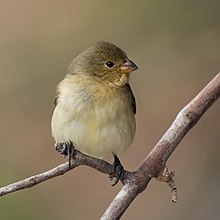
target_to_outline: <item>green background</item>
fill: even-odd
[[[50,119],[54,108],[53,103],[56,84],[62,79],[71,60],[83,50],[95,42],[102,40],[111,41],[125,50],[130,58],[138,65],[139,69],[131,75],[131,85],[137,100],[137,132],[133,144],[120,158],[126,169],[135,170],[169,126],[180,109],[185,105],[208,83],[220,69],[220,1],[171,1],[154,0],[140,1],[97,1],[51,1],[0,0],[0,133],[0,185],[3,186],[49,169],[65,161],[54,149],[54,143],[50,133]],[[122,218],[128,220],[136,219],[171,220],[191,219],[196,220],[219,219],[220,189],[219,159],[220,155],[220,105],[218,101],[204,116],[198,124],[183,140],[168,162],[169,169],[177,171],[175,178],[178,188],[179,202],[174,205],[171,201],[169,187],[152,179],[148,187],[132,204]],[[71,219],[98,219],[122,186],[111,187],[108,177],[87,167],[80,167],[62,176],[51,180],[32,188],[11,194],[0,198],[0,220],[45,219],[64,220]],[[113,160],[109,156],[108,161]]]

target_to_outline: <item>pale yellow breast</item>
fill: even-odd
[[[53,115],[52,120],[52,133],[57,143],[60,142],[72,141],[77,149],[89,155],[101,158],[111,153],[119,153],[125,150],[131,143],[134,137],[135,131],[135,119],[132,110],[130,97],[122,90],[104,86],[102,84],[90,81],[86,82],[89,79],[84,79],[83,84],[81,79],[72,81],[70,80],[63,81],[60,85],[60,98]],[[85,89],[84,83],[88,83]]]

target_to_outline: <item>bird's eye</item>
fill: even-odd
[[[110,61],[107,61],[106,64],[107,67],[112,68],[114,66],[114,62]]]

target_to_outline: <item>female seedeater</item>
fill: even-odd
[[[57,89],[57,95],[55,99],[55,109],[52,118],[51,126],[56,148],[62,154],[67,155],[71,159],[74,149],[76,149],[88,155],[98,158],[102,158],[112,153],[115,160],[114,166],[121,166],[121,173],[119,179],[124,172],[117,155],[122,152],[131,145],[135,134],[135,118],[136,108],[135,99],[129,84],[129,76],[131,72],[137,69],[137,67],[120,48],[109,42],[98,42],[84,51],[75,58],[70,65],[64,80],[59,83]]]

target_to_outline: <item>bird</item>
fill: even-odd
[[[124,169],[117,155],[120,154],[131,145],[135,135],[136,125],[135,119],[136,109],[136,103],[135,98],[129,83],[130,73],[138,69],[135,63],[129,59],[124,51],[114,44],[106,41],[101,41],[94,44],[82,52],[72,61],[67,69],[67,72],[63,80],[58,84],[54,101],[55,107],[52,117],[51,124],[51,129],[52,135],[55,141],[55,145],[56,149],[59,153],[69,157],[69,165],[73,156],[75,149],[87,155],[97,158],[102,159],[107,156],[112,154],[114,159],[114,171],[119,170],[115,183],[112,184],[115,185],[123,175]]]

